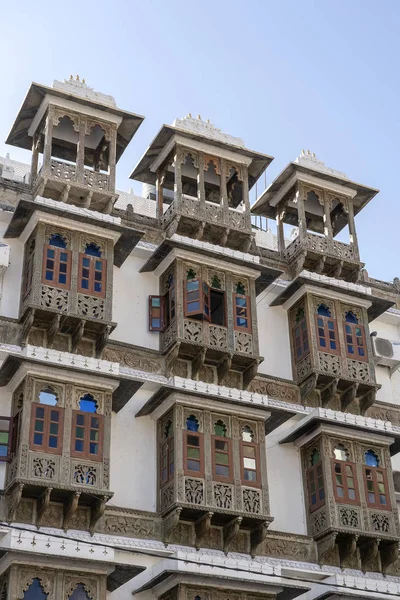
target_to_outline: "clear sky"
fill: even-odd
[[[47,0],[3,2],[0,15],[1,49],[0,140],[5,139],[31,81],[50,85],[54,79],[62,79],[78,73],[91,87],[114,96],[120,107],[147,117],[119,163],[118,187],[124,191],[133,185],[127,177],[161,125],[189,112],[209,119],[223,131],[243,138],[248,147],[276,157],[267,172],[267,184],[304,148],[312,151],[329,166],[344,172],[353,180],[378,188],[382,191],[356,218],[362,257],[371,276],[389,280],[400,275],[397,252],[400,234],[398,169],[400,129],[399,113],[400,71],[400,0],[205,0],[194,2],[179,0],[113,0],[51,2]],[[9,151],[14,159],[29,161],[29,153],[0,143],[0,155]]]

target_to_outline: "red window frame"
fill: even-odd
[[[243,295],[241,294],[233,293],[233,306],[234,328],[235,330],[240,331],[252,333],[251,311],[250,300],[250,296]],[[246,325],[241,325],[238,323],[238,319],[246,321]]]
[[[372,467],[364,465],[363,469],[366,500],[368,507],[391,511],[390,493],[388,486],[387,475],[386,470],[379,467]],[[388,504],[381,503],[380,498],[381,494],[385,496]],[[375,496],[375,502],[369,501],[369,493],[373,493]],[[379,484],[383,485],[384,495],[379,489]],[[372,481],[372,489],[368,489],[368,483]],[[368,471],[371,471],[371,477],[368,477]]]
[[[158,331],[162,332],[165,328],[165,316],[166,312],[165,307],[165,296],[157,295],[149,295],[149,331]]]
[[[83,411],[74,410],[72,414],[71,447],[70,455],[73,457],[83,458],[94,461],[101,461],[103,457],[103,437],[104,421],[103,416],[96,413]],[[95,444],[99,450],[97,454],[90,452],[90,448],[91,444]],[[83,450],[76,450],[76,442],[83,441]],[[98,432],[98,440],[91,439],[91,431]],[[98,423],[98,427],[92,427],[92,419],[97,419]],[[82,435],[77,436],[77,429],[83,430]]]
[[[7,462],[11,459],[12,455],[13,442],[14,436],[14,418],[10,417],[0,416],[0,462]]]
[[[333,485],[335,498],[337,502],[342,503],[359,505],[360,501],[357,476],[356,466],[354,463],[347,461],[343,461],[332,458],[331,460]],[[355,497],[351,499],[349,491],[353,489]],[[351,478],[353,481],[353,487],[349,485]],[[343,495],[341,496],[338,490],[343,490]],[[341,478],[341,483],[337,482],[339,477]]]
[[[316,333],[318,349],[323,352],[339,355],[340,353],[340,349],[338,333],[337,322],[335,318],[315,314]],[[330,340],[336,342],[336,349],[331,348]],[[327,345],[324,347],[320,340],[325,340]],[[329,334],[333,334],[333,336]]]
[[[246,442],[242,440],[240,442],[241,470],[242,485],[253,487],[261,487],[260,461],[259,446],[256,442]],[[255,470],[248,467],[245,467],[244,462],[245,458],[255,459],[256,466]],[[245,471],[255,471],[256,475],[256,480],[251,480],[245,479]],[[247,452],[246,449],[250,448],[254,449],[254,452]],[[246,456],[246,454],[253,454],[253,456]]]
[[[37,403],[32,403],[30,442],[30,448],[36,451],[47,452],[59,455],[62,453],[63,441],[63,432],[64,412],[64,408]],[[44,436],[41,444],[35,442],[35,434]],[[57,447],[50,446],[50,439],[57,437]],[[51,426],[58,423],[57,432],[55,434],[55,429]],[[38,412],[39,409],[43,409],[42,417]],[[58,413],[58,420],[54,417],[54,413]],[[43,422],[43,426],[38,424]]]
[[[167,483],[174,478],[175,466],[175,452],[174,435],[172,434],[161,443],[160,454],[160,476],[161,486]],[[164,469],[165,471],[165,477],[164,474]]]
[[[223,482],[233,482],[233,465],[232,442],[230,438],[223,436],[212,435],[212,454],[213,476],[213,480]],[[229,475],[225,476],[217,473],[217,467],[220,465],[224,467],[228,466],[229,471]],[[217,455],[219,454],[227,456],[228,461],[227,463],[219,462]],[[226,444],[226,449],[217,448],[217,443],[221,444],[222,443]]]
[[[188,431],[190,430],[183,430],[183,450],[184,470],[184,474],[190,476],[201,478],[204,478],[204,441],[203,434],[200,432]],[[188,465],[188,460],[192,460],[199,463],[199,469],[198,471],[190,469]],[[199,458],[194,458],[188,455],[191,448],[199,449]],[[198,438],[198,444],[195,446],[190,438]]]
[[[312,466],[307,469],[307,482],[309,501],[309,508],[310,512],[313,512],[325,504],[326,499],[325,496],[325,486],[322,459],[319,462]],[[316,502],[313,505],[312,498],[315,493]],[[313,484],[316,486],[313,489]],[[321,490],[322,492],[322,499],[321,496]]]
[[[185,309],[184,312],[185,317],[196,317],[200,316],[209,322],[211,317],[210,310],[210,288],[206,282],[199,278],[189,279],[184,282],[184,305]]]
[[[344,335],[346,352],[346,356],[351,359],[355,360],[364,361],[368,361],[368,357],[366,343],[365,330],[363,325],[352,323],[345,321],[343,325],[344,327]],[[365,355],[360,355],[358,351],[362,349]],[[350,352],[349,347],[353,346],[354,352],[352,353]]]
[[[99,257],[83,253],[79,253],[78,284],[78,292],[86,295],[90,295],[102,298],[105,298],[106,292],[106,282],[107,276],[106,272],[107,264],[107,260]],[[97,284],[101,284],[101,291],[96,291],[95,287]],[[83,281],[87,281],[88,288],[85,288],[82,284]],[[102,266],[100,270],[95,263],[100,263]],[[98,273],[101,273],[100,277],[96,277]],[[86,259],[88,264],[83,264]]]
[[[43,250],[42,279],[42,284],[60,289],[70,289],[71,281],[71,259],[72,255],[70,250],[53,246],[49,244],[45,244]],[[66,283],[59,283],[60,276],[66,276]],[[47,279],[46,276],[47,272],[52,274],[52,279]],[[66,255],[66,260],[61,260],[62,255]],[[48,255],[49,252],[54,252],[52,257]],[[62,269],[62,265],[65,265],[65,270]],[[54,266],[50,266],[52,262]]]
[[[310,349],[308,329],[308,325],[306,315],[301,320],[293,325],[292,331],[294,350],[295,362],[299,362],[301,360],[310,353]]]

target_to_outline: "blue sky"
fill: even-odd
[[[32,80],[49,85],[56,79],[62,79],[78,73],[91,87],[114,96],[119,106],[147,117],[119,163],[118,187],[125,190],[133,185],[127,177],[160,126],[190,112],[210,120],[224,131],[243,138],[247,146],[276,157],[266,173],[268,183],[304,148],[310,149],[328,165],[346,173],[351,179],[381,189],[380,193],[356,218],[362,257],[371,276],[389,280],[400,274],[397,256],[397,241],[399,233],[399,189],[397,178],[400,133],[399,112],[400,70],[398,64],[400,45],[400,2],[393,0],[379,2],[368,0],[241,0],[204,0],[197,2],[176,0],[70,1],[66,3],[21,0],[17,3],[3,3],[1,14],[2,82],[0,100],[0,139],[4,140]],[[9,150],[13,158],[29,161],[29,153],[0,144],[0,155]]]

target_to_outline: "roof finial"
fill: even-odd
[[[71,74],[69,79],[72,80],[73,80],[73,75]]]
[[[197,116],[198,121],[199,120],[201,120],[201,116],[199,113]]]
[[[76,76],[76,80],[79,81],[80,79],[78,73]]]
[[[192,118],[192,115],[189,111],[188,116],[190,118]]]
[[[84,84],[86,83],[84,77],[82,80],[83,85]]]

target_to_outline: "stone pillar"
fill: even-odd
[[[157,173],[156,186],[156,215],[157,219],[161,219],[163,215],[163,184],[165,176],[160,169]]]
[[[201,219],[205,214],[205,192],[204,173],[204,169],[206,166],[204,163],[204,159],[202,154],[199,154],[198,164],[197,187],[197,194],[199,202],[199,215]]]
[[[296,192],[296,200],[298,211],[299,238],[301,242],[305,241],[307,234],[307,226],[305,213],[305,209],[304,198],[302,190],[301,189]]]
[[[283,219],[284,211],[278,208],[276,215],[277,232],[278,240],[278,252],[283,253],[285,249],[284,231],[283,224]]]
[[[109,144],[110,144],[109,149],[109,188],[108,186],[109,191],[113,192],[115,191],[116,177],[116,153],[117,133],[116,129],[112,129]]]
[[[349,199],[347,205],[348,203],[348,222],[350,237],[350,243],[353,247],[354,251],[354,257],[356,260],[360,260],[359,250],[355,224],[354,212],[354,208],[353,203],[351,199]]]
[[[330,239],[332,239],[333,235],[332,225],[331,221],[330,212],[330,208],[331,204],[328,198],[324,197],[324,234]]]
[[[77,150],[76,173],[76,182],[83,184],[84,182],[84,157],[85,145],[86,123],[86,119],[83,117],[81,117],[79,123],[79,133]]]
[[[36,178],[38,170],[39,147],[40,139],[40,133],[35,133],[33,137],[32,149],[31,170],[31,184],[33,184]]]
[[[177,147],[175,154],[174,161],[174,198],[175,212],[180,212],[182,197],[182,176],[181,172],[182,170],[181,157],[181,153]]]
[[[43,155],[43,173],[48,176],[51,171],[51,158],[52,146],[53,128],[53,124],[54,110],[52,106],[49,106],[46,120],[45,131],[45,135]]]
[[[223,223],[228,226],[229,224],[229,208],[227,188],[227,179],[228,175],[226,162],[221,159],[221,164],[220,173],[221,171],[220,179],[221,201],[223,219]]]
[[[245,216],[246,228],[251,228],[251,210],[249,196],[249,191],[248,172],[247,168],[243,167],[242,170],[243,175],[242,188],[242,194],[245,211]]]

